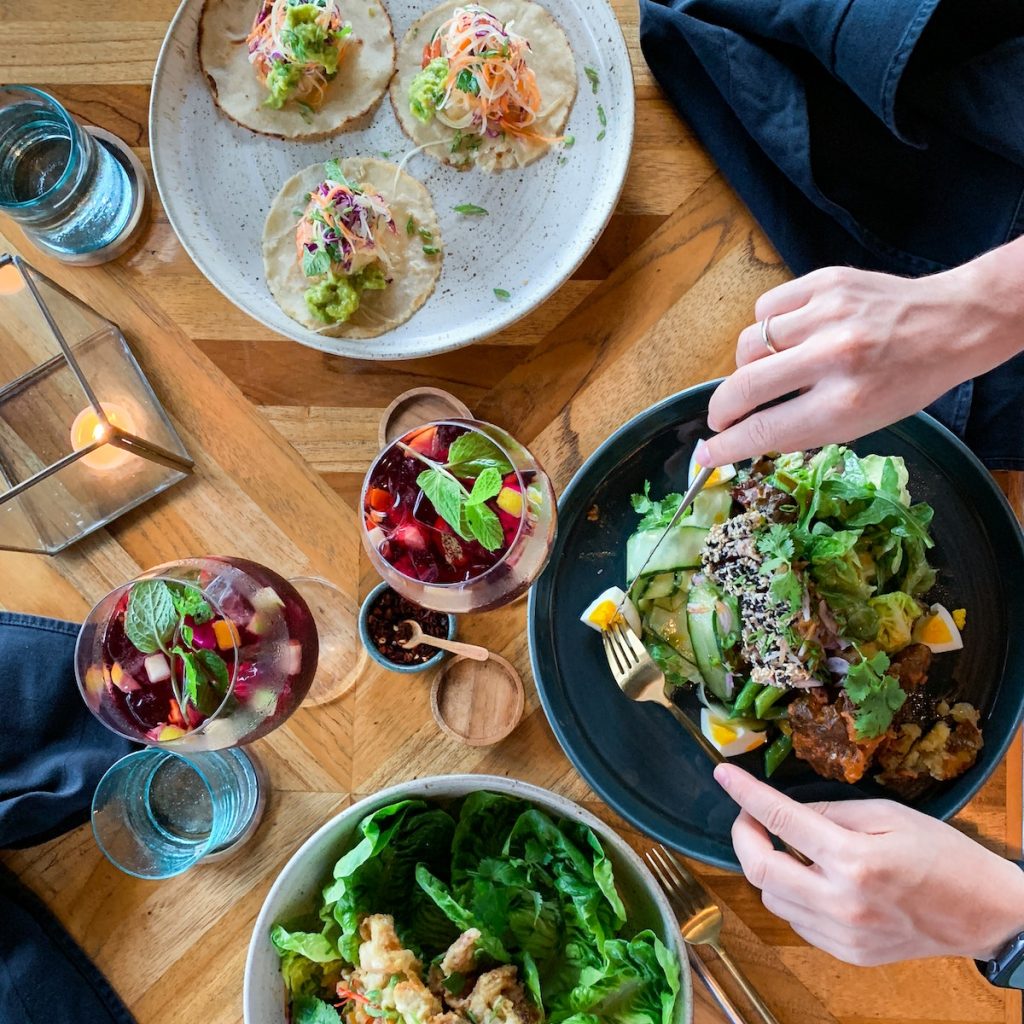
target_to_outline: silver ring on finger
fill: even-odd
[[[774,318],[770,315],[764,318],[760,323],[760,329],[761,339],[764,345],[770,354],[778,354],[778,350],[772,340],[769,331],[770,321]]]

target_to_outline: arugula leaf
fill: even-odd
[[[474,482],[472,490],[466,502],[468,506],[482,504],[494,497],[500,492],[502,485],[502,476],[494,467],[489,467],[482,470]]]
[[[503,288],[495,287],[493,290],[494,295],[500,300],[505,301],[509,300],[511,296],[510,292]]]
[[[592,87],[592,92],[596,95],[599,84],[599,76],[597,70],[589,66],[584,67],[585,74]]]
[[[898,680],[885,672],[890,667],[890,660],[884,652],[879,651],[871,659],[864,659],[851,666],[844,680],[845,691],[857,708],[855,719],[855,730],[859,739],[871,739],[882,735],[890,726],[893,716],[902,706],[907,695],[900,687]]]
[[[463,215],[474,216],[484,216],[488,215],[488,211],[484,208],[475,204],[469,203],[463,203],[453,207],[454,211]]]
[[[449,448],[446,467],[455,476],[466,479],[477,477],[486,469],[493,468],[500,474],[506,474],[512,472],[514,468],[508,458],[496,444],[484,435],[476,432],[467,432],[456,438]]]
[[[321,248],[311,253],[308,249],[303,250],[302,268],[303,274],[307,277],[312,277],[326,274],[330,268],[330,257],[325,249]]]
[[[463,490],[457,481],[439,469],[431,468],[421,472],[417,478],[417,483],[443,520],[448,523],[457,534],[465,540],[472,539],[463,522]]]
[[[140,651],[149,655],[165,649],[172,637],[179,620],[169,588],[163,580],[144,580],[134,585],[130,592],[125,618],[125,632],[128,640]]]
[[[660,501],[650,498],[650,481],[645,481],[643,494],[635,494],[631,496],[632,507],[642,518],[636,529],[643,530],[667,527],[682,501],[683,495],[675,492],[667,494]]]
[[[480,92],[480,87],[475,75],[469,68],[464,68],[457,77],[455,84],[457,89],[465,93],[477,96]]]

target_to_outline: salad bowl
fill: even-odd
[[[711,435],[706,420],[708,402],[717,382],[708,382],[668,398],[623,425],[582,465],[559,501],[559,533],[548,568],[529,595],[529,635],[532,665],[543,707],[563,749],[589,783],[620,814],[647,833],[690,856],[725,867],[738,868],[729,837],[737,809],[713,781],[711,761],[662,707],[633,703],[620,693],[607,667],[600,638],[580,622],[580,614],[604,588],[626,581],[626,539],[635,530],[637,518],[629,499],[650,481],[652,495],[685,490],[690,457],[697,439]],[[938,577],[928,600],[968,610],[963,652],[935,658],[932,685],[978,707],[984,746],[975,765],[955,780],[930,784],[905,802],[941,820],[955,814],[979,789],[1001,760],[1024,713],[1024,597],[1017,583],[1024,573],[1024,540],[1012,510],[987,470],[951,432],[921,413],[851,444],[856,453],[900,456],[905,460],[913,498],[935,508],[931,531],[936,546],[927,553]],[[806,763],[791,756],[769,780],[780,790],[801,801],[895,796],[867,777],[855,785],[819,777]],[[763,750],[735,757],[737,763],[764,779]],[[678,700],[696,719],[699,707],[696,695],[688,691]]]
[[[273,884],[256,919],[245,966],[243,1005],[245,1024],[286,1024],[285,991],[279,968],[279,958],[270,937],[275,924],[310,915],[339,858],[357,842],[359,822],[373,812],[404,800],[420,799],[443,807],[474,793],[485,791],[526,801],[556,820],[562,819],[588,826],[598,837],[612,865],[615,882],[627,911],[626,936],[649,928],[678,958],[680,966],[680,987],[673,1024],[689,1024],[692,1020],[692,989],[689,963],[676,918],[656,881],[633,849],[610,827],[572,801],[540,787],[506,777],[464,774],[421,778],[382,790],[356,803],[327,822],[295,852]]]

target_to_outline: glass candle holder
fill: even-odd
[[[114,138],[82,128],[57,100],[32,87],[14,85],[0,87],[0,210],[18,222],[33,243],[54,257],[75,262],[96,262],[115,256],[114,245],[129,232],[137,215],[140,170]]]
[[[145,879],[161,879],[179,875],[203,860],[232,853],[256,830],[266,800],[266,780],[255,759],[238,750],[181,755],[152,747],[129,755],[116,762],[101,779],[92,802],[92,828],[98,845],[106,857],[123,872]]]
[[[16,257],[0,253],[0,549],[55,553],[182,479],[192,470],[191,460],[118,328]]]

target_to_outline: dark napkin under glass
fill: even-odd
[[[136,746],[105,728],[88,710],[78,691],[74,671],[74,650],[79,628],[77,624],[0,611],[0,682],[6,711],[0,735],[0,847],[23,847],[43,842],[87,821],[94,789],[109,766]],[[40,901],[11,874],[0,867],[0,1021],[37,1024],[132,1024],[132,1017],[104,977]]]
[[[827,265],[844,265],[914,277],[957,266],[1024,233],[1024,6],[1013,0],[641,0],[641,47],[652,71],[796,275]],[[930,410],[971,445],[991,468],[1024,470],[1024,361],[1024,355],[941,398]]]

